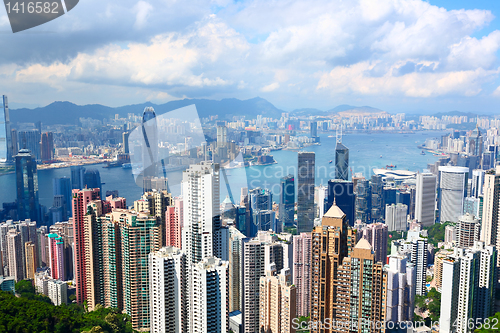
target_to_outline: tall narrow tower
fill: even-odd
[[[297,228],[297,233],[306,232],[311,232],[314,225],[314,197],[315,175],[315,152],[298,152],[298,175],[297,179],[298,189],[298,193],[297,197],[298,201],[297,211],[298,215]]]
[[[12,161],[13,154],[12,139],[10,124],[10,121],[8,105],[7,96],[3,95],[2,98],[3,104],[0,108],[0,163],[6,163]]]
[[[335,179],[348,180],[349,160],[349,149],[343,145],[342,140],[342,128],[339,124],[339,130],[337,130],[336,138],[335,159]]]

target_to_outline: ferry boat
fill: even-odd
[[[132,164],[130,163],[124,163],[123,165],[122,163],[122,168],[125,169],[132,169]]]

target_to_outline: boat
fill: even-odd
[[[122,168],[125,169],[132,169],[132,164],[130,163],[124,163],[123,165],[122,163]]]
[[[330,165],[333,161],[331,160],[329,161]]]
[[[329,135],[328,138],[333,138],[334,136],[333,135]]]
[[[391,169],[396,168],[396,166],[392,164],[390,165],[386,165],[386,169]]]
[[[426,155],[424,150],[422,150],[420,154],[421,155]]]
[[[380,155],[380,158],[382,158],[382,155]]]
[[[110,168],[121,167],[122,165],[122,163],[118,161],[111,161],[113,162],[108,162],[107,165],[103,166],[103,168]]]

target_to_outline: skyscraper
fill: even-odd
[[[272,210],[272,204],[273,202],[271,190],[258,188],[253,189],[248,192],[249,200],[250,211],[250,215],[252,222],[250,226],[250,232],[246,235],[253,238],[257,233],[260,230],[266,231],[273,227],[273,223],[275,218],[275,214]],[[279,232],[279,229],[274,231]]]
[[[292,284],[291,277],[289,269],[283,269],[278,273],[275,268],[275,264],[271,264],[266,271],[264,276],[260,277],[260,290],[259,294],[260,300],[259,314],[260,320],[260,332],[271,333],[291,333],[295,332],[292,321],[296,316],[296,286]]]
[[[346,218],[350,226],[354,226],[355,221],[356,209],[356,196],[354,192],[354,186],[352,181],[340,180],[341,179],[328,180],[328,200],[327,204],[325,208],[325,212],[329,210],[335,200],[337,206],[346,214]]]
[[[36,248],[35,243],[34,243],[30,241],[25,243],[25,253],[26,275],[26,279],[34,280],[36,269],[38,267],[37,263],[36,252]]]
[[[479,220],[475,218],[475,216],[469,214],[465,214],[459,218],[457,225],[458,233],[457,237],[458,239],[458,246],[466,248],[472,247],[476,241],[479,241],[479,234],[481,226]]]
[[[85,244],[86,244],[84,227],[85,221],[85,216],[87,212],[87,204],[92,201],[100,199],[100,193],[99,189],[85,189],[79,190],[75,189],[72,191],[73,197],[72,203],[73,219],[74,245],[75,276],[74,278],[76,285],[76,299],[77,303],[82,304],[87,298],[86,284],[87,274],[87,268],[86,270],[87,259],[85,256]]]
[[[418,173],[416,182],[417,184],[416,189],[415,212],[415,219],[424,226],[432,226],[435,222],[436,189],[436,176],[430,173]]]
[[[476,198],[483,195],[483,189],[485,177],[485,170],[476,169],[472,171],[472,177],[471,192],[469,196]]]
[[[297,233],[299,234],[303,232],[311,232],[314,225],[314,198],[315,176],[315,152],[299,152],[298,155],[298,193],[297,200],[298,198],[297,213],[298,217],[297,222]]]
[[[419,238],[411,240],[411,261],[414,265],[416,270],[416,277],[415,282],[416,294],[421,296],[426,294],[426,278],[428,254],[428,246],[427,239],[423,238]]]
[[[385,318],[386,304],[387,299],[386,297],[387,275],[383,268],[383,263],[376,261],[374,252],[366,239],[361,238],[354,248],[349,256],[343,258],[342,264],[338,269],[338,276],[336,282],[336,293],[335,297],[337,302],[333,306],[333,316],[332,322],[353,324],[357,326],[350,327],[350,332],[385,332],[384,326],[376,323],[383,323]],[[347,330],[339,330],[336,325],[334,331],[339,331],[344,332]],[[311,330],[314,332],[320,332],[323,330]]]
[[[408,209],[407,205],[399,203],[397,205],[391,204],[393,205],[386,205],[385,222],[388,227],[388,232],[397,231],[407,231],[407,217]]]
[[[184,204],[184,220],[182,232],[182,243],[183,249],[186,253],[188,263],[193,264],[211,256],[222,257],[222,244],[220,234],[221,230],[220,211],[220,172],[219,165],[206,162],[201,162],[201,164],[191,165],[190,168],[183,172],[182,189],[182,193]]]
[[[15,156],[16,174],[17,202],[18,218],[22,220],[26,219],[30,219],[33,221],[38,221],[39,217],[38,183],[37,166],[34,156],[30,152],[29,150],[23,149]]]
[[[84,178],[85,168],[82,166],[78,165],[76,166],[72,166],[70,167],[71,173],[71,185],[72,189],[77,189],[81,190],[85,188],[84,182]]]
[[[10,229],[7,235],[7,240],[9,275],[14,277],[16,282],[25,279],[25,263],[23,259],[23,246],[20,233],[14,229]]]
[[[54,150],[53,133],[51,132],[44,132],[46,133],[42,133],[41,140],[41,159],[43,162],[53,160],[54,156]]]
[[[0,107],[0,164],[8,163],[8,162],[12,161],[13,155],[13,151],[11,134],[10,119],[8,104],[7,96],[3,95],[2,98],[2,104]]]
[[[41,139],[41,135],[40,131],[36,130],[28,130],[24,131],[17,131],[18,138],[17,138],[19,149],[20,150],[24,149],[28,149],[32,154],[37,161],[41,161],[41,144],[40,146]]]
[[[371,223],[371,202],[372,204],[371,195],[371,187],[369,181],[363,178],[357,180],[355,188],[356,200],[356,220],[360,220],[363,223]]]
[[[480,240],[484,242],[487,245],[491,245],[496,246],[500,245],[500,238],[498,237],[500,205],[500,167],[495,170],[486,171],[484,185],[484,193],[482,217],[481,234]]]
[[[47,234],[49,254],[49,260],[50,274],[53,279],[66,281],[65,258],[64,243],[62,237],[54,233]]]
[[[415,290],[415,272],[414,265],[409,261],[407,257],[398,255],[390,256],[389,259],[389,264],[384,267],[387,273],[387,293],[386,316],[386,321],[395,323],[413,320],[414,314]]]
[[[292,226],[294,222],[295,204],[295,183],[293,175],[289,175],[284,177],[280,181],[280,191],[281,191],[279,207],[279,217],[280,223],[285,226]]]
[[[349,176],[349,149],[342,144],[342,134],[341,129],[337,131],[337,135],[335,153],[335,178],[348,181]]]
[[[243,275],[242,272],[242,248],[244,240],[247,237],[232,225],[229,229],[229,292],[229,312],[237,311],[241,311],[242,307],[241,302],[242,299],[241,294],[243,292],[242,287],[241,279]]]
[[[300,233],[302,234],[293,236],[293,284],[297,287],[296,294],[296,301],[297,307],[296,312],[298,316],[306,316],[310,314],[311,294],[311,263],[312,239],[310,233]]]
[[[212,332],[229,333],[229,308],[228,289],[229,285],[228,276],[228,262],[214,257],[208,257],[197,263],[192,266],[189,301],[188,328],[187,332],[211,333]]]
[[[440,180],[440,220],[442,223],[450,221],[451,222],[457,222],[459,217],[463,213],[464,198],[466,197],[467,191],[469,168],[453,166],[439,166]]]
[[[370,244],[375,254],[375,261],[378,262],[386,263],[387,259],[387,248],[388,232],[388,228],[386,224],[380,223],[373,223],[368,225],[361,230],[361,237],[366,239]]]
[[[84,171],[83,178],[83,183],[84,187],[91,189],[95,188],[99,188],[102,193],[102,185],[99,171],[96,169],[87,169]]]
[[[187,298],[187,282],[186,261],[185,254],[179,249],[168,246],[149,254],[149,286],[150,308],[150,333],[162,333],[166,332],[179,333],[187,332],[188,317]]]
[[[61,178],[53,178],[53,196],[62,196],[63,200],[62,204],[63,208],[66,212],[68,217],[71,217],[72,210],[71,206],[72,200],[72,194],[71,179],[66,177]]]
[[[350,249],[356,238],[351,229],[348,229],[348,225],[345,213],[341,211],[339,207],[334,204],[325,214],[322,219],[322,225],[315,227],[312,233],[311,270],[311,321],[325,323],[325,319],[333,320],[337,319],[338,290],[338,272],[337,268],[342,264],[344,258],[348,256]],[[319,332],[319,326],[317,330],[312,332]]]
[[[458,247],[454,248],[454,253],[443,260],[443,281],[447,281],[442,286],[440,318],[440,332],[447,333],[455,332],[466,333],[472,331],[468,325],[470,322],[477,323],[476,319],[480,317],[481,321],[494,314],[494,291],[497,280],[496,264],[497,258],[497,250],[492,246],[487,246],[482,242],[476,242],[472,248],[465,249]]]

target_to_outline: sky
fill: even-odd
[[[315,108],[327,110],[341,104],[368,105],[393,113],[443,112],[456,110],[486,114],[500,114],[500,60],[500,1],[432,0],[245,0],[240,1],[222,0],[82,0],[73,10],[49,23],[15,34],[11,31],[5,9],[0,9],[0,93],[8,95],[11,106],[43,106],[55,101],[68,101],[78,104],[101,104],[112,106],[142,103],[146,101],[161,103],[184,98],[206,98],[210,99],[263,97],[281,109]]]

